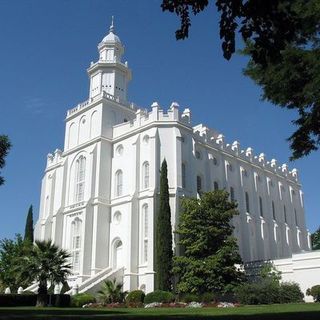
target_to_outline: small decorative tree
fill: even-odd
[[[66,251],[61,249],[50,241],[36,241],[29,255],[22,257],[22,262],[19,267],[20,271],[20,278],[38,282],[38,287],[37,306],[47,306],[48,286],[48,282],[55,284],[64,283],[68,275],[71,275],[71,266],[69,263],[70,254]]]
[[[205,292],[226,292],[241,280],[243,274],[236,268],[235,264],[240,264],[241,260],[235,238],[232,236],[233,228],[231,225],[231,219],[238,214],[237,208],[237,204],[228,200],[228,192],[221,190],[217,190],[211,192],[203,193],[201,199],[191,198],[182,200],[182,210],[177,231],[176,231],[180,238],[179,244],[184,255],[174,257],[174,273],[178,278],[177,287],[178,293],[190,293],[201,294]]]
[[[119,283],[116,282],[116,278],[112,280],[107,280],[102,284],[101,288],[98,292],[99,301],[100,300],[104,303],[108,304],[109,303],[119,303],[123,302],[127,293],[122,291],[123,284]]]
[[[311,288],[307,289],[306,294],[309,296],[313,296],[314,301],[316,302],[320,302],[320,285],[316,285]]]
[[[169,201],[169,190],[167,174],[167,163],[165,158],[162,163],[160,177],[160,199],[159,208],[156,221],[155,234],[155,259],[156,281],[156,289],[161,290],[168,291],[172,290],[172,257],[173,259],[172,240],[171,211]]]
[[[32,244],[28,241],[23,241],[22,236],[17,234],[14,240],[10,239],[6,239],[0,240],[0,286],[2,292],[6,287],[10,287],[12,292],[16,293],[20,285],[25,288],[33,282],[28,279],[24,278],[23,279],[19,278],[20,270],[23,264],[21,257],[29,255],[32,248]]]

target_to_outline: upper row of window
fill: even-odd
[[[186,164],[182,163],[181,167],[182,181],[182,187],[186,189]],[[279,188],[280,198],[283,199],[285,191],[286,191],[285,187],[281,184],[279,182]],[[255,183],[256,189],[258,184],[262,182],[261,176],[255,173]],[[267,177],[268,191],[270,194],[270,190],[271,186],[273,189],[274,185],[271,179]],[[292,201],[296,194],[294,190],[290,187],[290,191],[291,201]],[[247,170],[242,168],[241,172],[244,177],[248,177],[249,175]],[[233,171],[233,169],[232,165],[228,162],[225,164],[229,171]]]
[[[118,197],[123,195],[123,173],[120,169],[116,171],[115,176],[115,196]],[[149,188],[150,172],[150,168],[149,161],[148,163],[147,161],[143,163],[142,168],[142,188],[145,189]]]
[[[124,148],[122,144],[121,144],[117,146],[116,149],[116,154],[119,156],[121,156],[123,153]],[[149,142],[149,136],[147,135],[145,135],[142,140],[143,142],[143,144],[147,145]],[[124,122],[127,122],[126,118]]]

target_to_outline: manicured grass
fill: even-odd
[[[0,319],[49,319],[53,320],[64,319],[81,319],[85,320],[98,319],[167,319],[195,319],[234,320],[271,320],[275,319],[302,320],[316,320],[320,319],[320,304],[297,304],[253,306],[246,306],[235,308],[203,308],[199,309],[177,308],[161,308],[145,309],[141,308],[103,309],[59,308],[36,308],[30,307],[0,308]]]

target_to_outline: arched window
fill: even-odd
[[[84,156],[80,156],[76,163],[76,187],[75,198],[75,202],[79,202],[83,201],[84,197],[85,181],[85,175],[86,159]]]
[[[185,163],[182,163],[181,167],[182,173],[182,188],[185,188],[186,186],[186,167]]]
[[[286,224],[287,222],[287,217],[286,206],[284,205],[283,209],[284,215],[284,220]]]
[[[230,187],[230,197],[231,201],[235,201],[235,197],[234,188],[232,187]]]
[[[80,265],[80,258],[81,242],[82,222],[79,218],[75,218],[71,225],[71,251],[72,263],[73,271],[75,271],[75,272],[79,271]]]
[[[115,175],[115,187],[116,185],[115,191],[115,195],[117,196],[121,196],[123,193],[123,174],[121,170],[118,170]]]
[[[117,239],[113,244],[113,258],[112,262],[113,268],[119,268],[123,267],[124,262],[123,249],[123,244],[121,240],[119,239]]]
[[[148,233],[149,225],[148,218],[149,220],[148,213],[148,205],[145,204],[142,209],[142,251],[142,259],[143,263],[146,263],[148,260]]]
[[[214,189],[215,191],[219,189],[219,185],[217,181],[214,181]]]
[[[143,188],[145,189],[149,188],[149,164],[148,162],[144,162],[143,165],[142,171],[143,177]]]
[[[245,197],[246,211],[248,213],[250,213],[250,209],[249,196],[248,192],[245,192]]]
[[[272,201],[272,210],[273,220],[276,220],[275,208],[274,201]]]
[[[200,176],[197,176],[197,191],[199,194],[202,190],[202,180]]]
[[[260,215],[262,218],[264,216],[263,209],[263,204],[261,196],[259,196],[259,201]]]

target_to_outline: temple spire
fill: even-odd
[[[109,29],[109,33],[110,32],[114,33],[115,28],[114,27],[114,16],[112,16],[112,19],[111,24]]]
[[[98,45],[99,59],[96,63],[92,63],[88,71],[90,79],[90,98],[102,93],[103,92],[120,98],[120,100],[126,101],[127,87],[128,82],[131,80],[131,73],[127,63],[122,63],[122,56],[124,53],[124,47],[119,38],[115,33],[114,21],[114,17],[112,16],[109,32]]]

